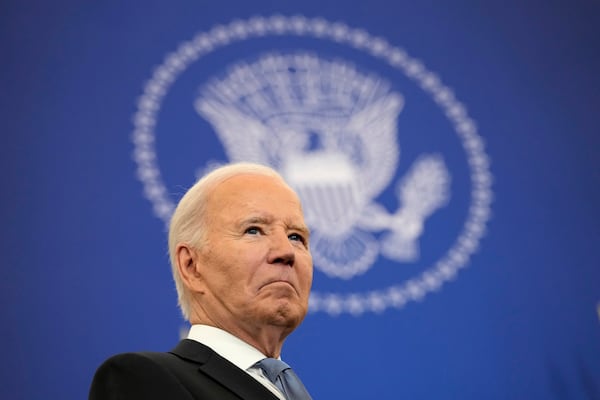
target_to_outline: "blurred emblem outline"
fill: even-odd
[[[392,183],[401,153],[397,137],[397,119],[404,106],[404,98],[383,78],[375,74],[362,72],[345,60],[324,58],[308,51],[270,51],[251,62],[241,61],[229,66],[222,76],[213,78],[200,87],[194,105],[198,114],[212,125],[230,161],[253,161],[275,166],[298,192],[304,204],[307,221],[313,232],[311,243],[316,268],[332,279],[347,280],[366,273],[380,255],[394,261],[409,262],[419,258],[419,240],[426,217],[447,204],[450,197],[451,175],[440,154],[422,154],[394,186],[400,208],[391,213],[373,200]],[[192,40],[184,42],[159,65],[145,86],[133,120],[134,159],[137,165],[137,176],[143,184],[145,197],[152,202],[154,213],[167,225],[175,206],[163,182],[157,161],[154,131],[162,101],[171,86],[188,66],[217,49],[235,42],[271,35],[294,35],[333,41],[361,50],[401,71],[431,97],[451,123],[467,155],[472,188],[468,214],[461,232],[447,253],[418,276],[383,289],[351,293],[312,292],[309,309],[335,315],[346,313],[354,315],[403,307],[408,301],[417,301],[455,277],[478,248],[491,214],[492,178],[483,142],[465,107],[434,73],[428,71],[421,61],[412,58],[402,49],[391,45],[385,40],[339,22],[330,22],[320,18],[275,15],[234,21],[197,34]],[[197,172],[202,173],[218,164],[210,161]],[[380,243],[372,232],[383,232]]]

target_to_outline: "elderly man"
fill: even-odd
[[[188,336],[169,353],[126,353],[109,358],[97,371],[90,391],[90,399],[220,399],[281,399],[285,400],[310,399],[309,394],[291,369],[279,359],[285,338],[301,323],[306,314],[312,278],[312,259],[309,249],[309,235],[298,196],[273,169],[255,164],[241,163],[221,167],[202,178],[183,196],[172,217],[169,234],[169,252],[181,310],[192,325]]]

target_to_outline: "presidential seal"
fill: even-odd
[[[316,270],[314,290],[310,302],[310,312],[359,314],[403,307],[408,301],[419,300],[456,276],[479,245],[489,218],[492,193],[488,158],[474,122],[449,88],[421,62],[381,38],[373,37],[365,31],[317,18],[275,16],[238,20],[202,33],[183,43],[158,66],[143,91],[134,120],[134,157],[146,197],[152,202],[155,214],[167,224],[176,202],[176,187],[191,186],[195,177],[225,161],[251,161],[269,165],[279,170],[300,195],[312,233],[311,244]],[[190,143],[187,157],[174,157],[173,144],[184,139]]]

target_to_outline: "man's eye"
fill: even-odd
[[[257,227],[250,227],[245,230],[245,234],[256,235],[260,234],[260,229]]]
[[[295,233],[288,235],[288,238],[293,241],[298,241],[302,243],[305,243],[305,240],[303,236],[299,234]]]

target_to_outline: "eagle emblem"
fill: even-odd
[[[380,255],[399,262],[416,261],[419,257],[419,239],[422,234],[425,220],[437,210],[447,204],[450,196],[450,175],[442,157],[436,154],[422,154],[397,182],[393,182],[400,161],[397,122],[404,105],[404,98],[383,79],[373,74],[360,71],[351,63],[338,59],[325,59],[309,52],[264,54],[251,61],[237,62],[221,76],[216,77],[200,87],[194,106],[199,115],[212,125],[224,147],[227,157],[232,161],[251,161],[269,165],[279,170],[299,195],[303,203],[306,220],[312,231],[311,246],[316,268],[332,278],[349,279],[368,271]],[[389,210],[375,200],[394,183],[398,206],[396,210]]]

